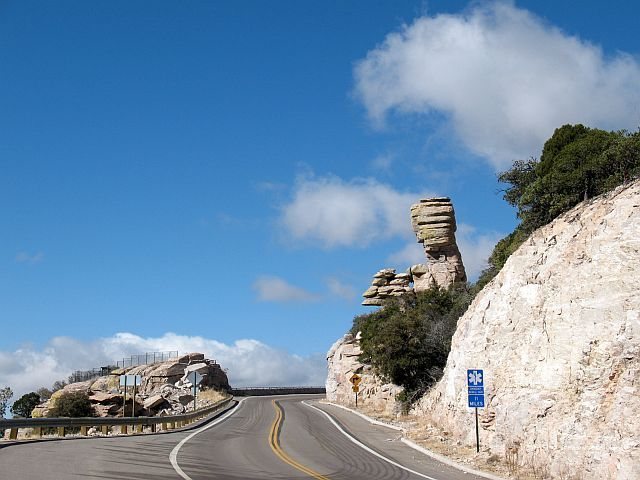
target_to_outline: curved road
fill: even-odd
[[[358,480],[385,479],[414,480],[429,478],[433,480],[475,480],[480,478],[441,464],[399,443],[399,433],[385,427],[374,426],[354,415],[337,408],[309,401],[320,397],[298,395],[279,397],[250,397],[243,400],[234,410],[199,429],[168,434],[37,442],[10,445],[0,449],[0,477],[26,479],[54,478],[58,480],[85,478],[94,479],[187,479],[192,480],[215,479],[233,480],[274,479]],[[343,432],[359,438],[363,443],[359,444]],[[340,429],[319,408],[329,413]]]

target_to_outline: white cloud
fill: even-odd
[[[475,227],[467,224],[461,223],[458,227],[456,234],[457,242],[461,253],[468,279],[471,281],[475,281],[482,270],[487,267],[487,260],[495,245],[504,235],[496,232],[479,233]]]
[[[323,354],[302,357],[280,350],[253,339],[238,340],[230,345],[211,339],[198,336],[189,336],[166,333],[160,337],[142,337],[129,333],[118,333],[113,336],[90,341],[83,341],[68,337],[56,337],[51,339],[43,349],[25,345],[13,351],[0,351],[0,387],[9,386],[14,390],[14,401],[23,394],[37,389],[42,386],[49,387],[57,380],[65,380],[74,371],[104,366],[129,355],[155,351],[203,352],[209,358],[215,359],[223,368],[228,369],[227,375],[232,386],[270,386],[323,385],[326,377],[326,361]]]
[[[443,14],[419,18],[399,31],[388,35],[383,43],[368,54],[355,68],[356,92],[374,122],[382,124],[388,112],[427,114],[435,112],[445,114],[457,135],[471,151],[485,157],[498,169],[508,167],[514,159],[538,155],[543,143],[556,128],[566,123],[581,123],[606,129],[635,128],[640,120],[640,64],[636,58],[621,52],[607,58],[599,47],[579,38],[568,35],[535,15],[508,2],[495,2],[476,6],[459,15]]]
[[[388,257],[387,262],[395,266],[395,268],[401,271],[415,264],[425,263],[426,259],[423,246],[415,241],[406,244],[403,248],[398,251],[393,253]]]
[[[393,155],[389,153],[387,153],[376,156],[371,163],[372,168],[377,171],[386,173],[386,172],[390,171],[395,159]]]
[[[257,300],[271,302],[305,302],[319,300],[318,296],[302,288],[292,285],[280,277],[274,276],[264,275],[257,278],[253,283],[253,287],[257,294]]]
[[[23,263],[31,265],[34,265],[41,262],[44,258],[44,252],[39,252],[31,254],[25,251],[20,251],[22,252],[17,253],[15,257],[15,263]]]
[[[302,177],[296,183],[291,202],[282,207],[280,222],[289,240],[309,242],[327,248],[343,246],[367,246],[373,241],[411,234],[411,227],[407,221],[410,205],[427,193],[402,193],[385,184],[380,183],[373,179],[357,179],[346,181],[334,176],[318,177]]]
[[[356,297],[357,293],[355,288],[351,285],[349,285],[336,278],[331,277],[326,280],[326,284],[329,291],[330,295],[334,297],[338,297],[348,301],[352,300]]]

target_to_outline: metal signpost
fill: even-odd
[[[124,395],[123,404],[122,417],[126,416],[125,415],[126,398],[127,390],[127,386],[129,385],[134,387],[132,401],[132,417],[135,417],[135,403],[136,387],[141,385],[141,375],[120,375],[120,386],[124,386]]]
[[[361,377],[357,374],[355,374],[350,378],[350,382],[351,382],[353,386],[352,387],[353,392],[355,392],[355,406],[357,407],[358,403],[358,399],[359,385],[361,381]]]
[[[469,369],[467,372],[468,400],[468,406],[475,409],[476,440],[477,446],[477,452],[479,452],[479,431],[478,412],[478,408],[485,408],[484,383],[484,374],[482,369]]]
[[[195,371],[191,372],[187,375],[188,382],[189,381],[192,385],[193,389],[194,400],[193,401],[194,412],[196,409],[196,404],[197,386],[201,381],[204,377],[202,375]]]

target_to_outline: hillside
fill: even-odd
[[[466,369],[484,368],[488,407],[481,410],[481,443],[490,453],[508,457],[510,463],[523,470],[534,468],[555,478],[569,478],[578,471],[583,479],[640,479],[640,297],[640,180],[579,205],[533,233],[509,258],[500,272],[478,295],[458,323],[443,378],[416,406],[415,413],[447,431],[454,439],[475,446],[474,416],[467,406]]]

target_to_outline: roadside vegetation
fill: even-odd
[[[441,378],[459,317],[463,314],[477,293],[499,273],[508,258],[534,231],[580,203],[640,176],[640,132],[630,133],[625,131],[609,132],[580,125],[564,125],[556,130],[551,138],[544,145],[540,159],[516,160],[511,169],[498,174],[499,181],[507,185],[502,198],[517,209],[519,224],[511,233],[497,243],[488,260],[488,265],[475,284],[454,285],[448,289],[434,288],[414,296],[392,297],[378,311],[354,317],[351,331],[354,335],[360,332],[361,361],[371,365],[382,378],[405,388],[399,399],[407,408],[423,395],[427,389]]]
[[[48,417],[91,417],[96,415],[88,395],[83,392],[69,392],[67,393],[62,393],[56,397],[53,405],[49,410],[47,414]]]

